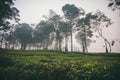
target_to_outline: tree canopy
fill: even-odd
[[[25,49],[27,45],[27,44],[31,42],[32,34],[32,29],[28,24],[24,23],[17,25],[18,26],[14,32],[13,34],[14,34],[17,40],[17,41],[21,43],[21,49]]]
[[[117,9],[119,9],[120,11],[120,0],[110,0],[109,5],[108,3],[108,7],[112,8],[113,11]]]
[[[0,3],[0,30],[4,30],[9,28],[11,25],[10,24],[10,20],[14,20],[16,22],[20,21],[19,20],[18,16],[19,18],[19,10],[13,6],[14,4],[13,0],[1,0]]]

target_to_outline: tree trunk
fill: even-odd
[[[85,50],[83,51],[88,52],[87,45],[87,41],[86,36],[87,38],[86,32],[86,28],[87,27],[83,26],[84,30],[84,44]]]
[[[31,47],[29,42],[28,46],[28,50],[31,50]]]
[[[23,44],[21,42],[21,50],[23,50]]]
[[[0,41],[0,48],[2,48],[2,41]]]
[[[46,38],[45,46],[45,50],[48,50],[48,40]]]
[[[21,50],[25,50],[27,45],[27,44],[22,43],[21,46]]]
[[[0,48],[2,48],[3,42],[2,40],[1,43]]]
[[[26,49],[27,45],[28,44],[24,44],[23,49],[24,51]]]
[[[13,51],[15,48],[15,43],[13,43],[12,48]]]
[[[83,39],[82,41],[82,49],[84,53],[85,51],[85,45]]]
[[[70,27],[71,31],[70,29],[71,41],[71,52],[73,52],[73,43],[72,36],[73,38],[72,33],[72,20],[70,20]]]
[[[106,53],[108,53],[108,49],[107,45],[106,40],[104,40],[106,49]]]
[[[56,31],[56,43],[55,44],[56,50],[61,51],[61,41],[60,32],[58,31]]]
[[[71,52],[73,52],[73,43],[72,36],[73,38],[72,33],[72,27],[71,29]]]
[[[106,39],[106,41],[108,45],[110,50],[109,51],[111,54],[111,46],[110,42]]]
[[[8,48],[8,44],[6,40],[5,45],[5,49],[7,49]]]
[[[7,46],[7,48],[10,49],[10,45],[8,41]]]
[[[103,33],[98,30],[98,34],[104,39],[106,49],[105,50],[106,54],[107,53],[111,52],[111,47],[110,42],[101,34]],[[107,43],[109,47],[109,51],[107,45]]]
[[[68,51],[68,46],[67,42],[68,42],[67,38],[67,34],[65,34],[65,51]]]
[[[56,38],[55,46],[55,50],[58,50],[58,39]]]
[[[61,51],[61,39],[60,32],[58,32],[58,50]]]
[[[59,38],[59,51],[61,51],[61,38]]]
[[[3,37],[2,35],[1,44],[0,48],[2,48],[3,44]]]
[[[45,40],[43,43],[43,50],[46,50],[46,44],[47,44]]]

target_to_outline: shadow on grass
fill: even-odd
[[[0,67],[4,67],[11,66],[14,64],[10,58],[4,56],[0,56]]]

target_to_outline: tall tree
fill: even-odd
[[[37,36],[35,36],[39,38],[37,39],[41,39],[39,40],[43,43],[42,47],[43,45],[43,49],[48,49],[48,46],[52,43],[50,39],[51,37],[51,33],[54,31],[54,27],[53,26],[50,22],[46,21],[42,21],[36,26]]]
[[[56,42],[55,43],[56,50],[61,50],[61,41],[62,39],[60,27],[60,22],[62,18],[61,17],[61,16],[56,13],[52,10],[49,11],[50,15],[49,17],[43,16],[46,18],[47,18],[49,22],[53,24],[54,28],[55,38]]]
[[[41,32],[41,29],[40,31],[38,27],[37,26],[33,32],[33,44],[38,47],[36,48],[38,49],[42,48],[42,44],[44,40],[43,36],[45,35]]]
[[[109,40],[105,37],[104,38],[103,32],[103,28],[106,27],[107,27],[112,24],[111,20],[103,13],[100,11],[98,11],[94,14],[97,16],[96,20],[93,24],[96,26],[94,27],[95,31],[97,31],[100,37],[103,38],[105,45],[105,49],[106,53],[112,52],[111,51],[111,45]],[[109,49],[108,50],[108,48],[109,48]]]
[[[72,4],[73,5],[69,4],[67,4],[63,6],[62,9],[63,12],[65,17],[69,22],[71,31],[70,30],[71,36],[71,53],[73,50],[73,38],[72,40],[73,30],[72,32],[74,24],[76,17],[77,19],[80,14],[80,12],[81,10],[76,7],[76,6]]]
[[[91,26],[92,22],[96,20],[97,16],[91,13],[89,13],[87,14],[82,18],[78,19],[78,21],[76,25],[76,26],[78,33],[76,37],[76,39],[81,40],[83,51],[84,52],[88,52],[87,46],[89,46],[86,44],[90,42],[90,39],[89,38],[93,36],[92,32],[93,33],[91,29]],[[87,43],[87,41],[88,41],[88,42]]]
[[[0,3],[0,30],[4,30],[9,28],[10,26],[10,22],[8,21],[13,20],[16,22],[20,21],[19,20],[18,18],[19,16],[19,10],[13,6],[14,4],[13,0],[1,0]]]
[[[13,33],[12,31],[8,33],[5,38],[6,44],[5,42],[6,48],[13,49],[15,48],[15,44],[17,43],[17,39],[15,38],[14,31]],[[10,47],[11,46],[13,47]]]
[[[32,37],[32,30],[33,30],[30,26],[29,24],[23,23],[16,26],[19,26],[15,29],[14,34],[17,40],[17,41],[21,43],[21,48],[22,50],[26,49],[27,45],[30,41]]]
[[[70,27],[68,22],[62,21],[60,23],[60,31],[62,32],[65,39],[65,51],[68,51],[68,35],[70,35]]]

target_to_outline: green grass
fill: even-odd
[[[37,51],[31,50],[33,51],[17,50],[0,50],[0,80],[120,80],[120,73],[119,75],[120,69],[120,54],[110,53],[110,54],[92,53],[83,53],[73,52],[75,53],[68,52],[50,51]]]

